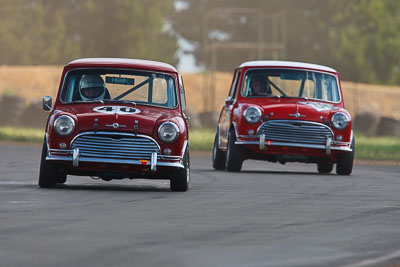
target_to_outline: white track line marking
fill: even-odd
[[[385,262],[393,259],[400,258],[400,250],[396,251],[395,251],[383,256],[371,259],[361,261],[357,263],[346,265],[341,267],[361,267],[374,266],[378,264],[381,264]]]

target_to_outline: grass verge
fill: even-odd
[[[213,147],[216,130],[207,129],[203,129],[201,130],[196,130],[190,131],[189,135],[190,143],[190,150],[207,151],[212,151]]]
[[[371,160],[396,161],[400,163],[400,138],[390,137],[368,137],[360,135],[356,135],[355,138],[356,144],[355,155],[356,159]]]
[[[367,137],[356,133],[356,151],[355,158],[363,160],[372,160],[393,161],[400,162],[400,138],[390,137]],[[20,141],[27,142],[42,143],[44,134],[44,130],[26,128],[4,127],[0,127],[0,140],[7,141]],[[190,133],[190,146],[191,150],[204,151],[212,151],[215,135],[215,130],[211,129],[204,129],[200,130],[192,130]]]
[[[42,143],[43,141],[44,134],[44,130],[27,128],[4,127],[0,127],[0,140],[5,141],[20,141],[27,142]]]
[[[355,158],[362,160],[370,160],[393,161],[400,162],[400,138],[390,137],[368,137],[358,134],[357,133],[355,137],[356,143]],[[196,131],[190,131],[190,148],[193,150],[212,151],[214,140],[215,134],[215,130],[200,130]]]

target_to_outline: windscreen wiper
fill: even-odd
[[[83,100],[76,100],[72,102],[69,102],[69,104],[74,103],[100,103],[104,104],[104,100],[89,100],[91,101]]]
[[[104,103],[126,103],[136,105],[136,102],[130,100],[126,100],[110,99],[106,99],[102,100],[103,102]]]

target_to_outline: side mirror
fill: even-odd
[[[184,112],[183,115],[186,120],[190,120],[190,118],[191,117],[187,116]]]
[[[232,105],[234,101],[234,99],[230,97],[227,97],[225,100],[225,105],[228,106]]]
[[[50,96],[44,96],[43,99],[42,106],[43,110],[48,111],[50,111],[52,108],[52,97]]]

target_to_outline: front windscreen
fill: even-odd
[[[175,84],[173,77],[167,74],[141,71],[110,69],[80,69],[70,71],[66,76],[61,94],[61,101],[65,103],[90,102],[96,101],[111,102],[133,102],[139,104],[153,105],[167,107],[177,107],[177,102]]]
[[[256,70],[250,70],[246,72],[244,83],[241,93],[243,97],[277,97],[275,96],[285,97],[306,98],[334,102],[340,102],[337,79],[334,75],[323,73],[303,70],[281,69],[258,69]]]

